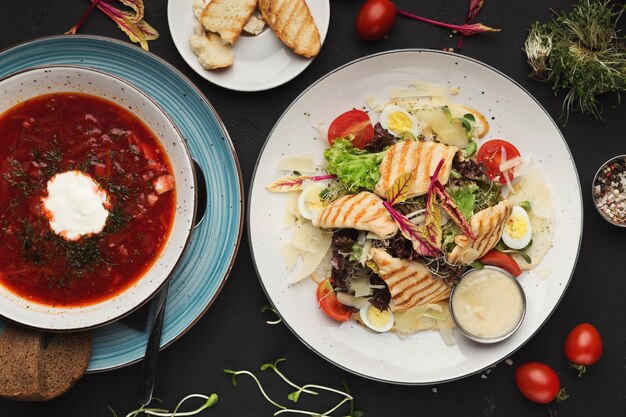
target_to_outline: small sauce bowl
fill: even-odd
[[[611,166],[620,165],[626,168],[626,155],[618,155],[608,160],[599,168],[594,177],[592,184],[592,199],[596,209],[603,219],[612,224],[619,227],[626,227],[626,215],[621,219],[611,218],[609,213],[606,210],[606,206],[601,206],[603,198],[603,196],[615,189],[609,185],[601,184],[602,176],[606,175],[606,169]],[[622,203],[626,206],[626,198],[617,203]],[[605,191],[602,190],[602,186],[609,187]],[[621,188],[626,191],[626,186],[622,185]],[[621,210],[626,213],[626,207]]]
[[[524,291],[516,278],[503,269],[491,266],[484,266],[482,270],[472,269],[466,272],[452,289],[449,300],[451,316],[455,324],[465,337],[479,343],[490,344],[502,341],[511,336],[520,326],[525,316],[527,303]],[[470,328],[474,327],[468,320],[477,318],[483,308],[485,321],[491,319],[494,325],[503,325],[496,322],[504,317],[502,307],[502,297],[507,294],[499,292],[498,297],[494,298],[494,293],[490,293],[488,287],[483,287],[490,280],[492,286],[497,285],[511,293],[511,306],[519,302],[519,312],[513,315],[502,331],[494,334],[482,335]],[[500,308],[500,315],[484,309],[486,303],[491,302],[496,309]],[[470,299],[475,303],[469,315],[468,310],[460,308]],[[468,285],[463,285],[464,279]],[[487,300],[491,295],[491,301]],[[473,295],[468,293],[474,291]],[[515,297],[519,293],[519,298]]]

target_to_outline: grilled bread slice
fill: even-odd
[[[234,45],[241,33],[244,26],[254,11],[257,5],[257,0],[212,0],[203,10],[200,20],[207,31],[215,33],[219,35],[223,43],[230,45]]]
[[[459,150],[456,146],[450,146],[434,142],[402,141],[388,148],[380,166],[381,177],[375,188],[375,192],[381,196],[385,196],[387,190],[391,188],[398,176],[410,171],[412,184],[408,194],[408,198],[426,194],[430,184],[430,179],[442,158],[444,162],[438,177],[442,184],[446,184],[449,178],[454,157]]]
[[[470,226],[476,239],[473,240],[464,235],[456,236],[455,241],[456,245],[448,257],[448,262],[455,264],[470,264],[484,255],[496,245],[500,239],[504,230],[505,225],[509,218],[512,211],[512,206],[506,199],[494,206],[486,209],[474,214],[470,220]]]
[[[434,276],[423,263],[393,257],[384,250],[379,248],[375,248],[370,250],[370,257],[377,266],[381,277],[386,283],[391,294],[392,303],[391,308],[395,311],[402,311],[424,304],[437,302],[448,298],[450,293],[450,287],[440,278]]]
[[[259,0],[258,4],[263,18],[276,34],[278,38],[296,53],[305,57],[311,58],[317,55],[321,48],[320,34],[308,7],[305,0]]]
[[[362,192],[357,194],[345,196],[335,201],[324,208],[318,215],[313,217],[313,225],[317,227],[326,228],[350,228],[367,231],[374,233],[383,239],[388,238],[396,234],[398,227],[387,210],[383,205],[383,201],[375,194],[370,192]]]

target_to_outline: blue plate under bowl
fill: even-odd
[[[0,52],[0,77],[31,67],[54,64],[72,64],[95,68],[121,77],[151,96],[169,114],[187,140],[192,155],[204,173],[207,187],[207,206],[205,218],[195,230],[188,249],[179,267],[171,279],[167,303],[161,345],[165,348],[187,331],[207,310],[220,291],[232,267],[240,243],[243,216],[242,183],[240,168],[233,145],[221,120],[213,107],[197,87],[180,72],[162,59],[128,43],[97,36],[74,35],[42,38],[12,47]],[[93,330],[93,350],[87,372],[103,371],[127,365],[143,358],[149,333],[148,329],[135,328],[118,322]]]

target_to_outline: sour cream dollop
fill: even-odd
[[[523,318],[524,312],[524,296],[523,291],[514,278],[499,270],[486,267],[481,270],[474,270],[464,276],[454,290],[451,301],[454,318],[458,325],[465,333],[480,339],[496,339],[506,336],[515,330]]]
[[[52,230],[57,234],[68,240],[77,240],[83,236],[87,236],[101,232],[105,226],[109,213],[106,207],[108,203],[108,194],[90,175],[80,171],[67,171],[55,175],[47,182],[47,189],[48,195],[41,199]]]

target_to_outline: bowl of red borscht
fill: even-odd
[[[180,132],[170,118],[149,96],[119,77],[90,68],[60,65],[34,68],[15,73],[0,81],[0,199],[0,316],[28,326],[55,331],[64,331],[92,328],[119,319],[147,301],[163,286],[181,258],[190,239],[196,208],[196,178],[190,153]]]

